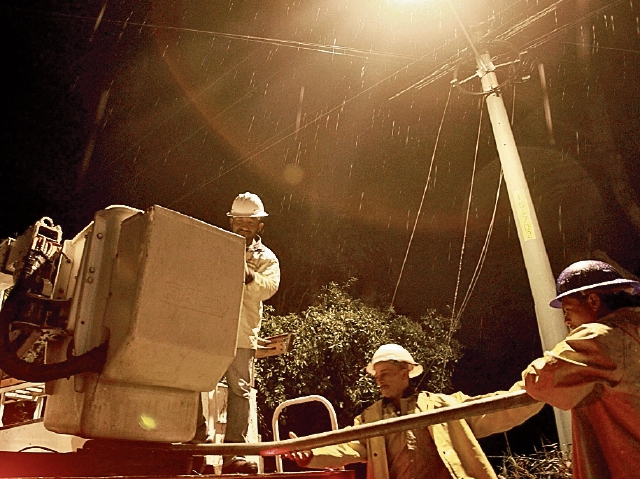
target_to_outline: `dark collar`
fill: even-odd
[[[418,394],[414,387],[410,386],[404,390],[402,397],[402,399],[407,399]],[[391,400],[383,397],[382,399],[383,405],[384,406],[389,405],[387,404],[392,404]]]

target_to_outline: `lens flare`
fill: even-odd
[[[155,430],[157,426],[154,418],[146,414],[141,414],[139,420],[139,424],[141,428],[148,431],[153,430]]]

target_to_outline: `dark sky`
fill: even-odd
[[[144,209],[156,203],[223,227],[234,195],[247,190],[260,194],[270,215],[263,238],[282,260],[282,288],[272,301],[278,313],[297,311],[309,303],[321,284],[357,277],[356,293],[387,306],[398,283],[394,306],[399,313],[417,316],[434,307],[444,315],[460,307],[485,241],[498,189],[499,165],[483,98],[450,87],[454,72],[463,80],[475,72],[466,40],[444,1],[400,3],[384,0],[68,2],[52,1],[21,2],[19,8],[1,7],[5,88],[1,179],[0,238],[17,235],[42,216],[51,216],[69,239],[92,220],[93,212],[115,203]],[[626,214],[637,199],[640,111],[638,10],[627,1],[565,0],[558,1],[457,0],[460,15],[472,34],[482,38],[497,64],[511,62],[524,51],[517,68],[499,67],[502,89],[555,275],[574,260],[605,254],[634,274],[640,273],[639,226]],[[483,270],[461,319],[460,337],[467,349],[456,375],[456,386],[471,395],[510,386],[527,363],[541,353],[532,300],[504,185]],[[539,65],[544,65],[552,124],[546,123]],[[404,271],[400,270],[428,179],[428,186]],[[463,86],[477,94],[480,82],[473,78]]]

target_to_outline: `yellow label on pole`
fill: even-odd
[[[529,207],[524,190],[516,190],[513,195],[514,203],[524,242],[525,241],[536,239],[536,236],[534,227],[529,210]]]

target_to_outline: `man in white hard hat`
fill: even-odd
[[[230,443],[246,442],[248,429],[250,407],[249,400],[252,381],[253,363],[256,349],[264,342],[259,336],[263,310],[263,302],[273,296],[279,287],[280,277],[279,263],[275,254],[263,244],[259,235],[263,228],[263,219],[267,216],[261,199],[253,193],[247,192],[238,195],[233,202],[231,209],[227,214],[230,220],[231,231],[244,237],[246,241],[246,255],[244,288],[237,342],[236,356],[225,374],[228,386],[227,421],[224,441]],[[224,456],[222,472],[226,474],[239,473],[254,474],[258,472],[257,464],[241,456]]]
[[[284,456],[297,462],[300,466],[314,468],[336,468],[350,463],[367,462],[367,479],[449,479],[453,478],[480,479],[496,479],[496,475],[476,439],[498,432],[502,432],[522,423],[544,406],[540,403],[532,405],[435,425],[342,444],[291,453]],[[383,398],[366,409],[354,422],[358,425],[457,404],[473,399],[459,392],[449,395],[415,391],[410,388],[410,378],[419,376],[424,370],[404,347],[395,344],[385,344],[376,351],[365,371],[373,375]],[[510,390],[522,389],[522,383],[517,383]]]
[[[568,336],[542,357],[532,362],[522,375],[528,395],[562,409],[571,410],[572,424],[573,477],[577,479],[595,478],[619,479],[640,478],[640,296],[640,282],[626,279],[610,264],[594,260],[575,262],[560,273],[556,283],[557,295],[550,303],[551,307],[563,309],[565,323],[571,331]]]

